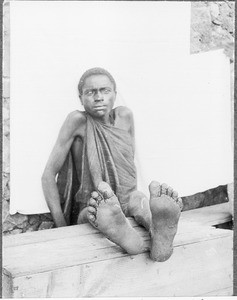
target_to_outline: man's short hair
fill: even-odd
[[[99,67],[95,67],[95,68],[88,69],[88,70],[84,72],[79,81],[78,86],[79,95],[82,95],[82,89],[86,79],[91,76],[94,75],[104,75],[108,77],[114,86],[114,90],[116,91],[116,83],[113,77],[108,71],[104,69]]]

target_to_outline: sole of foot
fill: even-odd
[[[98,186],[96,191],[92,192],[91,197],[89,201],[87,211],[87,215],[88,221],[102,233],[110,240],[118,245],[125,250],[128,254],[136,254],[144,252],[144,241],[132,227],[122,211],[118,199],[114,193],[109,185],[105,182],[101,182]]]
[[[151,234],[151,250],[150,255],[152,259],[156,261],[163,262],[170,258],[173,252],[173,242],[175,235],[177,231],[178,223],[181,212],[182,206],[182,202],[181,198],[178,198],[178,193],[170,187],[165,184],[160,185],[158,182],[154,181],[149,185],[150,195],[150,208],[152,216],[152,225],[150,230]]]

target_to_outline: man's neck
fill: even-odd
[[[113,112],[111,111],[109,115],[107,115],[99,117],[92,116],[90,115],[93,119],[101,123],[108,125],[114,125],[114,121]]]

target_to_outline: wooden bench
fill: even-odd
[[[170,259],[161,263],[150,260],[148,252],[133,256],[124,253],[122,249],[111,242],[88,224],[67,227],[4,237],[3,242],[3,298],[15,297],[22,298],[30,297],[34,298],[47,297],[96,297],[137,296],[141,297],[150,296],[203,296],[232,295],[233,272],[232,267],[232,252],[233,230],[218,229],[212,226],[230,221],[231,217],[228,211],[228,203],[182,212],[178,232],[175,239],[174,253]],[[130,219],[131,225],[149,242],[149,235],[142,227],[138,226],[134,220]]]

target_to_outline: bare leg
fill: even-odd
[[[159,261],[165,261],[170,257],[173,251],[173,240],[176,233],[179,218],[182,206],[182,202],[181,198],[178,198],[178,193],[165,184],[160,185],[158,182],[152,182],[149,187],[150,191],[150,202],[148,199],[142,192],[136,191],[131,194],[128,205],[128,215],[134,217],[137,223],[145,227],[151,233],[151,259]]]
[[[87,217],[90,223],[106,236],[109,239],[124,249],[127,253],[132,254],[136,254],[144,252],[147,248],[145,245],[144,240],[139,235],[132,227],[122,211],[118,200],[108,184],[104,182],[101,182],[98,187],[98,192],[93,192],[87,210]]]
[[[127,209],[127,215],[133,217],[134,217],[137,223],[143,226],[148,230],[146,231],[150,231],[152,221],[151,218],[151,214],[149,200],[142,192],[138,191],[134,191],[130,196]]]
[[[151,237],[151,250],[150,255],[153,260],[160,261],[165,261],[172,255],[173,249],[173,242],[175,235],[177,231],[178,222],[181,212],[182,206],[182,202],[181,198],[178,198],[178,194],[165,184],[160,185],[158,182],[153,181],[149,186],[150,194],[150,208],[152,216]]]

